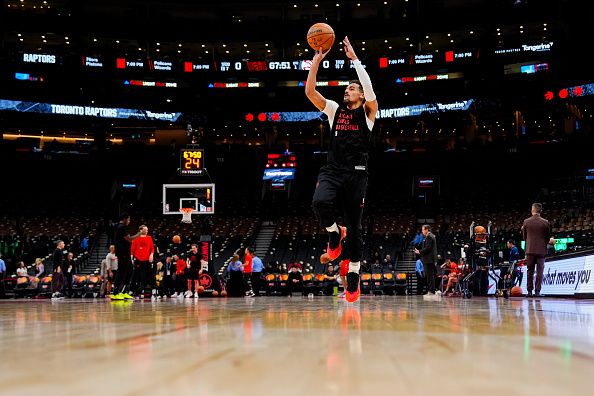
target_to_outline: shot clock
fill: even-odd
[[[200,149],[180,149],[180,174],[188,176],[202,175],[204,171],[204,150]]]

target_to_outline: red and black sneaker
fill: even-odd
[[[345,298],[347,302],[354,302],[358,300],[360,296],[360,278],[358,273],[352,272],[348,272],[346,279],[347,283],[345,293]]]
[[[340,238],[336,247],[332,248],[328,242],[327,251],[328,258],[332,261],[339,257],[341,255],[342,249],[342,240],[346,237],[347,233],[347,228],[342,226],[339,226],[340,232]]]

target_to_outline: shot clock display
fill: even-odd
[[[202,175],[204,171],[204,150],[198,149],[182,149],[180,152],[180,174],[188,176]]]

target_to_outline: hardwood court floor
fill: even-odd
[[[540,300],[499,300],[486,298],[425,300],[421,297],[364,297],[354,306],[331,297],[302,298],[265,297],[253,299],[217,299],[116,302],[85,300],[0,300],[0,394],[5,395],[258,395],[451,395],[469,394],[492,395],[591,395],[594,378],[594,302],[545,298]]]

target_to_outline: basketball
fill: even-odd
[[[212,290],[212,296],[215,297],[219,295],[218,291],[214,290],[213,292]]]
[[[226,290],[222,290],[224,291],[221,291],[221,295],[222,297],[226,297],[227,295],[227,294]]]
[[[476,226],[474,229],[474,233],[477,234],[486,234],[486,230],[485,227],[481,226]]]
[[[181,237],[178,235],[174,235],[172,239],[172,242],[176,244],[180,244],[181,242]]]
[[[203,293],[205,289],[204,288],[203,286],[198,286],[198,293]]]
[[[323,253],[320,257],[320,263],[325,264],[329,263],[331,260],[328,254],[327,253]]]
[[[521,297],[523,293],[522,292],[522,288],[518,286],[513,286],[511,290],[511,293],[510,293],[512,297]]]
[[[321,47],[324,53],[331,48],[334,43],[335,39],[335,35],[333,30],[331,26],[325,23],[316,23],[310,27],[307,33],[307,41],[311,48],[317,51]]]

